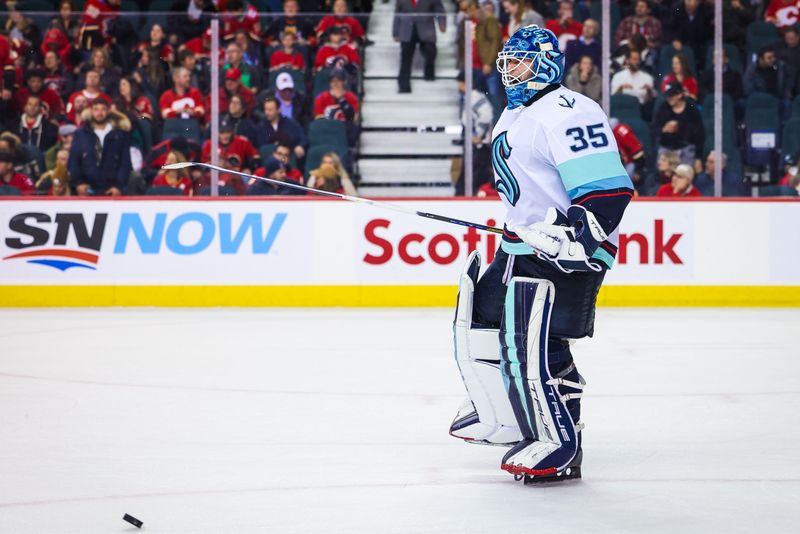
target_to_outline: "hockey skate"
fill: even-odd
[[[557,447],[550,443],[539,442],[534,440],[526,439],[510,450],[503,459],[501,468],[515,476],[515,480],[521,480],[527,485],[552,483],[581,478],[582,450],[578,450],[573,459],[564,467],[560,469],[553,467],[542,467],[541,462],[536,460],[537,457],[556,455],[563,453],[571,454],[571,451],[559,451],[560,447]],[[526,466],[533,464],[540,464],[534,469]]]

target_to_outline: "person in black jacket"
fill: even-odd
[[[58,127],[47,119],[44,115],[41,98],[35,95],[29,95],[25,104],[23,113],[20,116],[16,132],[23,144],[34,145],[43,153],[55,145],[58,139]]]
[[[267,182],[260,180],[255,180],[248,188],[246,194],[254,196],[297,195],[305,195],[303,191],[289,187]],[[264,166],[255,171],[256,175],[265,177],[282,182],[286,182],[286,170],[284,165],[281,161],[274,157],[270,157],[264,162]]]
[[[708,5],[698,0],[683,0],[676,3],[672,11],[670,20],[666,28],[666,36],[676,49],[687,46],[693,49],[695,56],[698,70],[705,68],[706,47],[714,33],[712,28],[713,14]]]
[[[101,98],[97,98],[91,103],[90,116],[76,132],[70,151],[68,167],[71,184],[77,194],[82,196],[103,194],[113,196],[121,195],[128,181],[132,168],[130,156],[130,123],[124,115],[110,111],[108,102]]]
[[[305,132],[302,126],[295,121],[280,114],[280,109],[277,100],[273,98],[267,98],[264,102],[263,108],[265,117],[263,121],[258,124],[258,131],[257,146],[261,147],[267,144],[274,143],[278,143],[286,145],[290,147],[298,159],[303,158],[305,154],[305,150],[308,144]]]
[[[659,153],[666,151],[673,151],[678,153],[682,163],[685,163],[694,167],[697,160],[702,156],[705,139],[705,133],[701,116],[694,103],[684,97],[682,87],[679,82],[672,82],[667,86],[665,93],[666,101],[662,103],[656,111],[652,123],[654,136],[659,140]]]
[[[226,121],[230,123],[233,128],[234,135],[239,135],[247,138],[256,144],[258,136],[258,130],[255,121],[245,116],[246,111],[245,104],[241,96],[235,94],[230,97],[228,104],[227,113],[221,114],[220,123]]]

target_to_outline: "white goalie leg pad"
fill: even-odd
[[[455,358],[469,398],[463,403],[450,428],[450,435],[470,442],[494,445],[513,445],[522,438],[500,373],[499,330],[474,328],[472,324],[474,292],[480,265],[480,255],[475,251],[470,254],[460,278],[458,301],[454,325]]]

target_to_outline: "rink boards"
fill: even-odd
[[[455,303],[457,278],[468,252],[478,249],[488,264],[500,241],[498,236],[422,218],[338,201],[294,198],[277,200],[223,199],[26,200],[0,199],[0,306],[451,306]],[[663,201],[639,200],[632,202],[620,230],[620,255],[600,294],[601,306],[800,306],[800,201]],[[498,201],[391,199],[405,207],[501,227],[504,210]]]

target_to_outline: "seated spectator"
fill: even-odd
[[[253,169],[257,168],[260,163],[260,157],[257,150],[249,140],[241,136],[234,135],[232,123],[225,121],[220,121],[218,141],[219,157],[220,162],[228,162],[232,156],[237,157],[238,167],[236,170],[242,170],[249,173]],[[211,140],[206,140],[202,147],[201,156],[202,162],[211,163]]]
[[[51,27],[45,34],[40,50],[43,56],[52,51],[60,61],[72,65],[72,47],[71,42],[65,33],[60,29],[56,27]]]
[[[352,196],[357,196],[358,193],[347,171],[344,167],[339,156],[336,152],[330,152],[325,154],[321,160],[319,169],[310,171],[306,186],[327,191],[340,192]]]
[[[465,129],[467,124],[467,112],[471,110],[472,118],[472,131],[469,137],[471,141],[473,168],[473,181],[471,195],[475,193],[477,189],[485,183],[494,180],[492,168],[491,143],[493,120],[493,108],[485,93],[485,87],[482,80],[478,80],[471,90],[471,103],[470,108],[463,106],[461,117],[461,124]],[[465,185],[464,167],[462,164],[455,186],[455,195],[462,197],[465,193]],[[465,77],[464,71],[460,71],[457,76],[459,94],[464,95],[466,90]]]
[[[121,0],[87,0],[84,5],[80,29],[78,33],[80,40],[77,46],[80,50],[89,51],[110,41],[110,37],[107,32],[119,15],[120,10]]]
[[[723,50],[723,68],[722,79],[723,93],[732,97],[735,101],[743,98],[744,94],[741,74],[730,68],[727,51]],[[705,97],[706,95],[714,93],[714,68],[708,68],[701,74],[700,81],[700,96]],[[712,62],[716,62],[716,57],[713,57]]]
[[[290,162],[291,154],[291,149],[289,146],[278,143],[275,147],[272,156],[283,163],[286,174],[287,180],[293,181],[303,185],[303,176],[300,170],[291,166]]]
[[[202,93],[208,92],[209,88],[209,81],[210,73],[197,59],[194,53],[188,49],[183,49],[178,54],[177,62],[178,66],[186,68],[190,75],[190,86],[196,88]]]
[[[149,94],[157,96],[163,94],[167,87],[167,70],[163,61],[161,61],[156,51],[152,49],[146,49],[140,58],[136,68],[132,74],[132,76],[140,85],[143,92]]]
[[[655,112],[652,123],[654,137],[658,138],[659,148],[659,153],[665,150],[678,152],[682,163],[694,166],[695,162],[703,152],[703,147],[705,140],[705,132],[701,116],[694,103],[683,95],[683,88],[676,82],[669,85],[664,93],[666,99]]]
[[[305,195],[304,191],[268,182],[262,180],[252,179],[248,185],[247,191],[247,195],[257,196],[271,196],[284,195],[288,196]],[[285,167],[281,161],[274,157],[270,157],[264,162],[264,166],[256,170],[256,175],[264,177],[281,182],[287,182],[287,177]]]
[[[783,62],[777,59],[777,55],[771,47],[765,47],[759,51],[756,61],[750,64],[746,70],[743,81],[745,94],[750,94],[756,91],[766,92],[780,99],[790,98],[789,86],[787,75]]]
[[[632,35],[636,34],[640,34],[644,36],[647,44],[647,48],[651,50],[658,50],[662,44],[662,24],[657,18],[651,15],[650,5],[647,0],[636,0],[634,8],[634,14],[623,19],[618,26],[614,38],[614,46],[621,46],[624,42],[629,41]]]
[[[680,156],[677,152],[669,151],[661,151],[658,156],[657,163],[657,174],[656,179],[658,184],[668,184],[670,183],[676,167],[681,164]]]
[[[69,150],[65,149],[59,149],[56,155],[56,164],[54,168],[42,174],[35,184],[36,191],[40,194],[51,196],[71,196],[69,175],[68,172],[68,166]]]
[[[598,103],[602,96],[602,80],[600,74],[591,57],[587,55],[580,58],[580,61],[572,66],[563,85],[570,89],[586,96]]]
[[[223,121],[227,120],[232,126],[234,135],[239,135],[251,140],[256,140],[259,134],[256,124],[251,118],[246,117],[246,111],[244,102],[240,95],[232,95],[229,99],[227,112],[222,115],[220,120]]]
[[[336,69],[330,74],[330,89],[318,95],[314,102],[314,118],[323,118],[344,121],[348,126],[348,139],[351,145],[355,143],[357,136],[357,125],[359,118],[359,103],[356,95],[345,89],[346,76],[343,71]]]
[[[599,24],[594,19],[586,19],[583,23],[582,33],[579,38],[569,41],[566,46],[565,53],[565,68],[568,71],[581,60],[582,57],[587,56],[591,58],[594,65],[598,70],[602,66],[601,61],[601,42],[596,38],[599,33]]]
[[[478,190],[476,196],[479,198],[488,198],[499,199],[500,197],[499,193],[495,190],[494,181],[483,184]]]
[[[198,142],[182,137],[168,138],[154,146],[145,156],[142,171],[141,171],[145,178],[150,180],[154,178],[166,163],[169,153],[173,151],[179,152],[183,155],[190,161],[197,161],[201,153],[201,148]],[[188,170],[192,178],[195,182],[204,174],[198,168],[193,167]]]
[[[676,50],[681,50],[685,45],[693,50],[698,68],[702,69],[704,67],[706,47],[713,36],[713,13],[711,9],[711,3],[701,3],[701,0],[682,0],[674,4],[665,29],[668,39]]]
[[[180,46],[179,51],[182,49],[186,49],[192,51],[199,60],[206,59],[206,60],[210,59],[211,49],[211,29],[207,28],[200,37],[194,38],[185,42]],[[223,57],[223,51],[221,46],[220,49],[220,57]]]
[[[177,67],[173,72],[173,81],[174,89],[169,89],[162,94],[159,100],[159,105],[163,119],[176,118],[194,118],[201,122],[204,120],[206,113],[203,102],[203,98],[198,89],[190,86],[190,75],[188,70],[183,67]]]
[[[287,31],[296,35],[298,44],[303,45],[316,45],[316,36],[313,24],[306,17],[298,16],[299,10],[299,5],[297,0],[284,0],[283,5],[283,16],[275,18],[270,24],[265,33],[265,37],[264,41],[266,45],[274,45],[279,42],[280,36]]]
[[[44,86],[53,91],[61,98],[68,97],[72,92],[73,85],[72,81],[72,77],[55,52],[49,51],[44,54],[44,68],[43,72],[44,76],[43,80]]]
[[[315,72],[325,68],[344,68],[351,65],[361,66],[361,61],[359,56],[355,49],[348,43],[344,39],[344,35],[339,27],[332,27],[328,32],[328,42],[319,48],[315,57],[314,66]]]
[[[199,38],[206,32],[210,22],[210,17],[216,10],[213,0],[175,0],[169,10],[172,14],[167,19],[167,31],[174,43],[185,43],[193,39]]]
[[[154,23],[151,27],[149,34],[149,39],[140,43],[137,49],[140,54],[145,53],[148,49],[152,49],[157,52],[161,60],[171,64],[175,59],[173,47],[169,43],[163,27],[159,23]]]
[[[260,84],[260,79],[258,70],[244,61],[243,52],[240,46],[235,43],[230,43],[226,49],[226,62],[223,68],[226,75],[229,71],[236,70],[240,73],[240,80],[242,85],[251,91],[257,91]]]
[[[63,33],[69,42],[78,42],[80,25],[74,14],[75,10],[70,0],[61,0],[59,3],[59,14],[51,23],[52,27],[57,29]]]
[[[259,14],[255,7],[247,3],[243,0],[226,0],[224,7],[224,11],[222,29],[222,35],[223,41],[228,42],[233,40],[237,31],[244,30],[254,40],[258,40],[261,32]]]
[[[723,4],[723,39],[725,43],[731,44],[742,50],[745,48],[746,42],[747,28],[755,19],[755,15],[753,7],[750,3],[745,0],[732,0]]]
[[[269,66],[270,70],[290,68],[302,71],[306,69],[306,64],[304,56],[299,50],[296,45],[297,41],[297,37],[295,33],[291,32],[284,32],[281,36],[281,41],[282,47],[274,51],[270,57],[270,62]]]
[[[553,32],[558,39],[560,50],[565,50],[567,45],[570,40],[576,39],[583,33],[583,25],[574,18],[574,6],[572,0],[560,0],[558,3],[558,16],[554,19],[550,19],[546,21],[545,28]]]
[[[279,143],[289,146],[295,154],[297,158],[303,158],[305,155],[305,150],[307,146],[307,140],[303,127],[298,123],[292,119],[284,116],[280,113],[279,103],[273,98],[267,98],[264,102],[263,109],[265,118],[258,126],[258,131],[257,144],[259,147],[273,143]]]
[[[311,112],[308,99],[303,95],[295,90],[294,79],[287,73],[282,73],[277,76],[275,90],[272,95],[279,103],[282,115],[293,119],[305,127],[310,120]]]
[[[64,105],[59,95],[51,89],[45,86],[44,81],[44,71],[40,69],[33,69],[27,73],[26,80],[26,86],[21,88],[15,92],[15,97],[17,109],[23,110],[28,100],[28,96],[35,96],[40,99],[42,110],[46,118],[55,120],[64,113]]]
[[[192,196],[193,192],[193,183],[189,176],[187,168],[178,170],[169,170],[163,171],[154,178],[150,188],[163,187],[168,187],[181,190],[185,196]],[[187,161],[184,155],[177,151],[170,151],[167,156],[166,160],[166,164],[181,163]]]
[[[361,23],[355,18],[347,15],[348,9],[346,0],[334,0],[333,5],[333,14],[324,16],[316,28],[316,33],[318,42],[325,42],[328,33],[334,28],[338,28],[343,34],[345,42],[355,44],[362,42],[366,37]]]
[[[748,189],[743,182],[741,177],[734,174],[727,169],[727,156],[723,151],[722,156],[722,195],[726,197],[734,196],[739,197],[750,196]],[[706,196],[713,197],[715,190],[714,176],[716,159],[714,151],[710,151],[706,158],[705,169],[696,176],[693,184],[700,192],[702,196]]]
[[[233,42],[238,45],[242,52],[243,59],[244,63],[256,69],[256,73],[260,71],[261,63],[261,43],[252,39],[246,31],[242,30],[238,30],[235,35]]]
[[[126,115],[133,124],[138,120],[145,120],[152,121],[154,117],[154,113],[150,99],[142,94],[139,84],[131,77],[125,77],[120,80],[119,85],[118,95],[114,100],[113,108]]]
[[[30,178],[35,182],[44,170],[40,168],[39,157],[26,147],[18,136],[9,131],[5,131],[0,136],[0,152],[5,152],[11,155],[14,163],[14,167],[15,171]]]
[[[503,0],[502,5],[503,9],[508,15],[508,26],[506,34],[509,38],[520,28],[534,24],[543,28],[545,24],[543,16],[530,7],[525,0]]]
[[[28,97],[23,113],[20,116],[16,131],[19,136],[22,143],[35,146],[43,153],[56,144],[58,133],[58,129],[56,125],[48,120],[43,111],[41,98],[35,94]]]
[[[57,162],[57,154],[59,150],[70,150],[73,138],[77,128],[74,124],[63,124],[58,129],[58,141],[48,150],[44,153],[45,167],[48,172],[54,169]]]
[[[110,110],[110,105],[105,99],[97,98],[92,101],[90,109],[90,117],[77,131],[70,150],[68,169],[72,187],[79,196],[99,195],[120,196],[127,185],[132,169],[130,154],[130,123],[124,115]]]
[[[651,75],[641,70],[641,55],[639,51],[630,48],[626,57],[625,68],[614,75],[611,80],[611,94],[624,94],[634,96],[639,100],[640,104],[645,105],[653,99],[654,95],[654,81]]]
[[[89,71],[96,71],[100,76],[100,90],[106,94],[113,95],[117,89],[120,78],[122,74],[120,69],[112,64],[110,56],[107,50],[101,47],[93,50],[90,57],[90,61],[81,68],[81,73],[86,73]]]
[[[252,91],[241,84],[241,72],[236,68],[230,68],[225,74],[223,87],[219,94],[219,110],[227,110],[230,98],[235,95],[239,96],[244,104],[245,108],[245,116],[249,117],[252,115],[255,105],[255,97]],[[210,110],[210,94],[206,105]]]
[[[72,93],[69,97],[66,108],[67,118],[68,122],[77,123],[82,122],[79,118],[81,111],[87,107],[89,103],[99,98],[105,100],[110,106],[112,102],[111,97],[100,90],[100,74],[96,71],[90,70],[85,73],[85,85],[84,89]],[[84,101],[78,105],[82,109],[76,110],[76,100],[81,99]]]
[[[694,170],[690,165],[682,164],[677,166],[672,176],[670,183],[662,185],[656,192],[656,197],[702,197],[701,192],[693,186]]]
[[[661,84],[661,92],[665,92],[667,87],[672,83],[678,83],[682,86],[685,97],[698,101],[698,86],[696,78],[692,74],[685,56],[679,53],[673,56],[671,66],[673,71],[664,77]]]
[[[773,24],[780,29],[795,25],[798,21],[798,16],[800,13],[797,0],[770,0],[770,1],[764,12],[764,20]]]
[[[11,36],[15,42],[19,44],[21,51],[26,52],[30,49],[38,49],[42,41],[41,31],[33,20],[25,15],[17,9],[16,2],[7,2],[8,12],[8,17],[5,23],[5,34]]]
[[[621,122],[615,118],[610,118],[610,125],[619,150],[621,160],[636,189],[640,188],[644,174],[646,159],[642,144],[629,125]]]
[[[467,0],[462,4],[464,15],[459,28],[459,58],[465,58],[464,26],[467,19],[473,23],[474,32],[473,49],[473,71],[479,75],[474,78],[483,77],[491,95],[498,96],[502,93],[500,79],[497,73],[495,64],[498,53],[502,50],[503,44],[498,20],[479,8],[477,0]],[[411,63],[410,55],[408,61],[408,69],[402,72],[398,79],[399,91],[405,93],[410,92],[410,87],[407,83],[409,79],[404,75],[410,73]],[[434,79],[432,73],[430,79]]]
[[[790,26],[784,29],[783,37],[783,41],[773,46],[779,60],[783,62],[788,68],[791,73],[797,74],[800,70],[800,30],[795,26]],[[800,8],[797,13],[800,14]]]
[[[12,155],[8,152],[0,151],[0,185],[8,186],[16,188],[23,195],[35,195],[35,189],[34,184],[30,178],[16,171],[14,167],[14,160]]]

